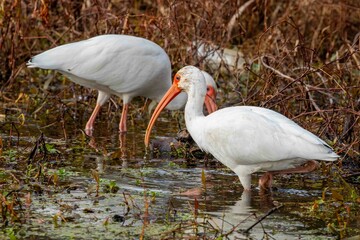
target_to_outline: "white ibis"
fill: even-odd
[[[196,50],[197,55],[201,58],[204,58],[204,60],[210,68],[215,69],[219,69],[225,72],[229,70],[233,72],[234,71],[239,71],[244,68],[245,60],[243,54],[240,50],[234,49],[225,48],[221,48],[218,46],[211,44],[207,44],[201,43],[197,45]],[[195,42],[194,45],[196,46]]]
[[[188,100],[185,107],[185,120],[187,129],[194,140],[202,150],[209,152],[217,159],[237,174],[245,190],[249,190],[251,186],[251,174],[260,171],[269,171],[258,180],[260,187],[266,189],[271,188],[272,174],[289,173],[303,173],[314,170],[318,164],[315,160],[334,161],[339,157],[328,144],[313,134],[301,127],[291,120],[276,112],[265,108],[249,106],[240,106],[223,108],[205,117],[202,111],[202,106],[206,93],[206,86],[203,75],[200,70],[192,66],[187,66],[178,71],[174,78],[173,84],[158,105],[153,114],[146,130],[145,143],[148,147],[151,130],[162,109],[176,96],[183,90],[188,94]]]
[[[97,104],[93,112],[86,125],[87,133],[91,132],[96,117],[102,105],[113,95],[121,97],[123,101],[123,108],[119,128],[120,132],[127,132],[126,122],[128,107],[131,100],[137,96],[142,96],[158,102],[171,86],[171,64],[168,56],[164,50],[154,42],[138,37],[123,35],[101,35],[89,39],[59,46],[32,57],[27,63],[28,68],[38,68],[55,70],[61,73],[67,77],[72,81],[86,87],[98,90]],[[215,83],[211,77],[207,76],[209,92],[205,101],[209,114],[217,109],[215,102],[216,87]],[[171,110],[175,110],[182,109],[186,102],[186,94],[182,94],[175,99],[167,108]]]

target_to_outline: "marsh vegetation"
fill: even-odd
[[[310,238],[344,238],[359,235],[360,113],[360,31],[360,4],[357,0],[334,1],[210,1],[206,0],[180,1],[109,1],[83,1],[3,0],[0,5],[0,212],[1,239],[113,239],[117,238],[168,239],[187,238],[191,239],[264,238],[278,239],[299,237]],[[92,137],[88,137],[83,130],[96,101],[96,91],[74,84],[61,75],[51,71],[27,69],[25,63],[31,56],[58,45],[110,33],[140,36],[158,43],[169,54],[174,72],[186,65],[195,65],[211,73],[220,88],[217,99],[220,108],[235,105],[252,105],[265,107],[278,111],[328,142],[341,157],[336,163],[321,166],[315,173],[279,177],[275,179],[275,188],[271,194],[263,196],[255,188],[250,195],[243,195],[237,176],[218,162],[187,143],[177,145],[169,153],[155,152],[145,158],[143,139],[149,117],[144,99],[138,98],[131,105],[126,140],[117,133],[121,101],[115,97],[103,108]],[[182,112],[168,112],[160,119],[155,133],[159,141],[164,137],[174,137],[184,126]]]

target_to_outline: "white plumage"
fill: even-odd
[[[308,160],[317,160],[334,161],[339,157],[323,140],[301,127],[291,120],[276,112],[265,108],[248,106],[231,107],[218,110],[207,116],[203,115],[201,105],[206,93],[206,85],[203,75],[196,67],[188,66],[183,68],[175,75],[173,85],[156,108],[148,126],[145,141],[146,145],[148,145],[151,128],[160,112],[172,98],[183,90],[189,95],[185,110],[185,118],[187,129],[194,140],[201,149],[212,154],[217,159],[236,173],[245,189],[251,189],[251,174],[260,171],[271,171],[260,180],[261,187],[271,186],[271,172],[276,173],[307,172],[315,167],[315,163]],[[308,163],[311,167],[301,167],[303,163]]]
[[[151,41],[138,37],[123,35],[102,35],[88,39],[59,46],[32,57],[26,65],[31,68],[39,67],[38,68],[55,70],[66,76],[72,81],[86,87],[98,90],[97,104],[92,115],[86,125],[86,129],[93,129],[93,124],[101,106],[113,95],[121,97],[123,101],[123,111],[119,127],[120,131],[126,132],[126,118],[128,105],[133,98],[137,96],[142,96],[158,102],[171,86],[171,64],[168,56],[164,50],[158,45]],[[168,105],[168,109],[175,110],[183,108],[186,102],[186,95],[182,94],[175,99],[175,101]],[[211,88],[217,88],[214,81],[210,76],[209,83]],[[210,99],[214,106],[214,99]],[[216,96],[209,96],[213,98]]]

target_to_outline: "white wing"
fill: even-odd
[[[210,151],[218,159],[222,160],[226,165],[235,167],[238,165],[261,164],[263,162],[299,159],[336,160],[337,156],[326,143],[313,134],[302,128],[294,122],[282,115],[273,111],[264,108],[243,106],[245,107],[231,107],[219,110],[204,118],[198,120],[203,127],[202,133],[196,134],[192,134],[192,136],[200,136],[194,140],[205,150]],[[206,121],[201,120],[206,119]]]
[[[159,88],[156,84],[164,85],[165,92],[170,87],[171,71],[170,61],[164,50],[156,44],[146,39],[123,35],[102,35],[90,39],[73,43],[67,44],[51,49],[33,57],[28,63],[28,67],[36,67],[57,70],[68,76],[73,81],[82,85],[102,90],[106,87],[118,93],[127,93],[136,91],[136,95],[148,97],[147,94],[156,95],[158,94],[154,85]],[[162,88],[160,92],[164,91]]]

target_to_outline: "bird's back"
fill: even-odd
[[[73,81],[84,86],[106,91],[108,90],[117,95],[125,93],[135,96],[142,96],[154,99],[154,95],[164,94],[171,85],[171,66],[169,58],[163,49],[156,44],[146,39],[124,35],[102,35],[81,41],[67,44],[56,47],[33,57],[28,63],[28,67],[39,67],[39,68],[56,70],[66,75]]]
[[[200,136],[195,140],[203,149],[212,153],[217,159],[225,161],[232,165],[249,165],[264,162],[278,161],[296,159],[312,159],[333,161],[337,159],[338,155],[334,153],[330,146],[322,140],[284,116],[274,111],[268,109],[257,107],[241,106],[243,107],[231,107],[219,110],[200,120],[202,127],[202,133],[196,133],[192,134],[191,131],[199,131],[194,128],[189,129],[191,136]]]

